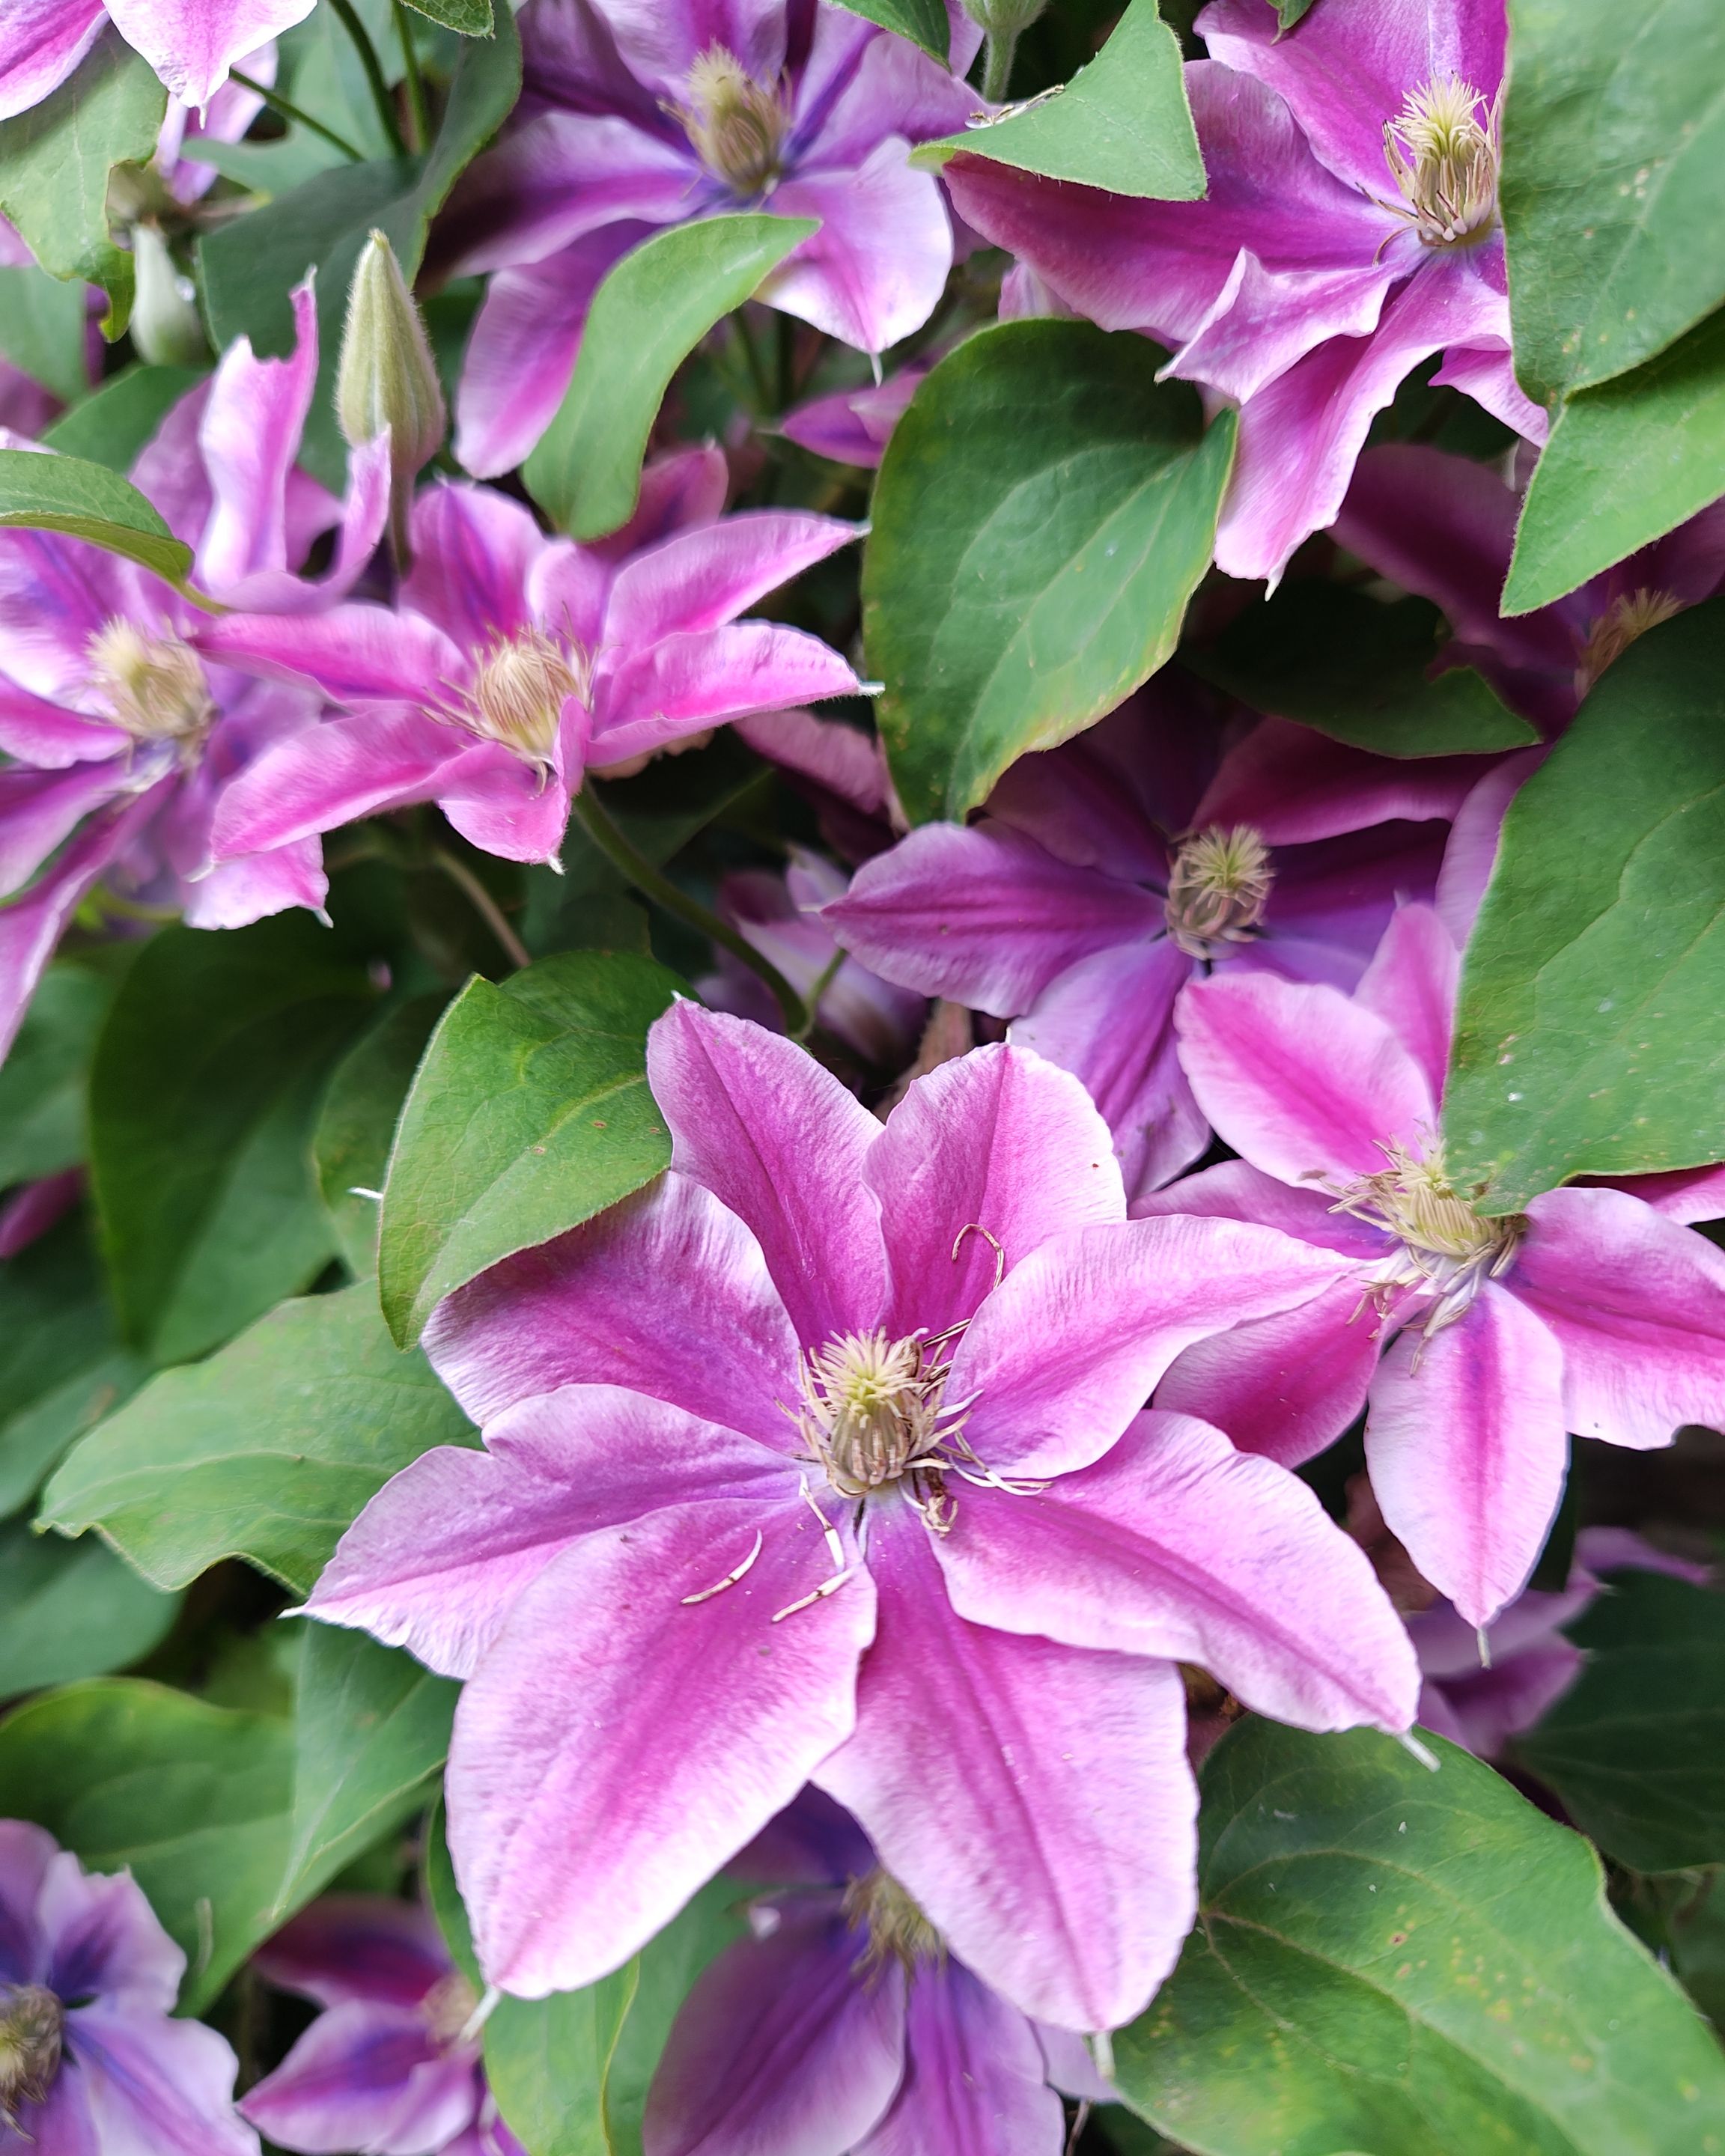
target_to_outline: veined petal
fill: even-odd
[[[33,1974],[64,1999],[98,1999],[109,2010],[145,2015],[170,2013],[187,1964],[183,1952],[164,1931],[142,1892],[129,1874],[85,1873],[71,1851],[60,1850],[49,1857],[33,1912],[49,1952],[46,1964]]]
[[[216,857],[222,860],[282,846],[386,809],[437,797],[446,773],[477,745],[462,729],[398,706],[330,718],[275,743],[222,790],[215,806],[210,840]]]
[[[530,572],[548,543],[525,506],[492,488],[440,480],[418,495],[413,510],[413,563],[400,589],[401,601],[465,649],[476,653],[513,636],[530,619],[525,595]]]
[[[758,510],[677,532],[629,559],[619,572],[612,588],[603,631],[606,641],[634,649],[676,632],[700,632],[719,628],[811,566],[858,538],[858,526],[804,511]]]
[[[0,676],[0,752],[40,769],[60,769],[76,763],[107,759],[127,750],[132,739],[121,728],[39,697],[18,685]]]
[[[820,218],[820,226],[766,277],[760,297],[857,349],[877,354],[922,327],[940,300],[952,261],[952,233],[938,181],[909,165],[909,143],[895,133],[880,140],[861,163],[850,169],[807,170],[788,176],[773,193],[776,214]]]
[[[232,2108],[237,2061],[227,2041],[213,2029],[193,2020],[126,2015],[99,2002],[74,2009],[67,2016],[65,2046],[76,2061],[99,2150],[160,2156],[257,2156],[257,2137]]]
[[[271,677],[306,683],[339,703],[439,706],[467,676],[469,669],[460,649],[432,624],[416,614],[356,601],[338,606],[322,614],[294,618],[234,613],[200,626],[196,639],[198,650],[222,662]]]
[[[1065,2115],[1059,2097],[1048,2083],[1041,2046],[1030,2021],[957,1962],[949,1958],[919,1964],[911,1980],[906,2019],[906,2068],[899,2094],[872,2133],[855,2145],[860,2156],[1059,2156],[1065,2142]]]
[[[0,768],[0,897],[8,896],[22,886],[87,815],[129,788],[130,774],[124,764],[118,761],[77,763],[49,773],[9,766]]]
[[[1224,757],[1189,821],[1195,829],[1213,824],[1250,824],[1268,844],[1283,847],[1331,838],[1389,821],[1418,822],[1452,818],[1481,773],[1481,761],[1475,757],[1393,758],[1374,755],[1279,717],[1263,718]]]
[[[359,2148],[393,2156],[418,2156],[418,2152],[439,2149],[471,2123],[479,2107],[481,2090],[472,2052],[454,2059],[440,2056],[426,2019],[418,2009],[352,2000],[325,2011],[303,2033],[279,2066],[249,2091],[240,2106],[246,2118],[275,2143],[295,2150],[340,2152]]]
[[[747,621],[701,632],[675,633],[608,667],[602,663],[595,689],[595,718],[592,760],[596,766],[618,762],[730,719],[855,692],[860,685],[849,662],[819,639],[799,630],[762,621]]]
[[[255,1957],[259,1971],[273,1985],[297,1993],[326,2007],[357,2000],[399,2007],[417,2007],[453,1965],[434,1918],[425,1907],[377,1894],[334,1893],[321,1896],[268,1939]]]
[[[204,108],[224,82],[231,65],[309,14],[314,0],[106,0],[108,13],[123,37],[142,54],[174,96],[192,107]]]
[[[1441,1099],[1449,1058],[1461,966],[1461,950],[1433,907],[1409,903],[1397,909],[1354,993],[1357,1004],[1385,1019],[1424,1073],[1434,1101]]]
[[[309,279],[290,295],[296,334],[294,351],[285,358],[256,358],[249,337],[239,338],[224,354],[210,388],[198,425],[198,446],[213,492],[209,515],[197,549],[198,572],[210,588],[221,594],[253,574],[298,567],[289,557],[288,489],[315,387],[318,364],[317,325],[313,287]],[[212,0],[192,0],[192,6],[175,12],[194,15],[206,11]],[[259,0],[243,0],[243,12],[256,8]],[[150,0],[129,0],[135,11]]]
[[[88,50],[102,27],[105,12],[100,0],[18,0],[8,17],[6,49],[0,61],[0,120],[11,118],[42,101],[69,76]]]

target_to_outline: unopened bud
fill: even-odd
[[[0,2123],[14,2133],[22,2133],[16,2112],[22,2104],[44,2102],[60,2063],[64,2020],[63,2004],[53,1992],[34,1984],[0,1986]]]
[[[962,0],[964,9],[972,20],[990,36],[1014,38],[1034,23],[1045,12],[1049,0]]]
[[[388,237],[374,228],[358,258],[352,283],[336,388],[336,413],[348,444],[358,448],[390,432],[393,507],[393,526],[399,537],[405,529],[407,506],[413,478],[442,444],[447,422],[445,404],[423,322]]]
[[[179,273],[162,234],[153,223],[135,225],[131,233],[135,282],[134,305],[129,324],[133,343],[141,359],[152,365],[200,366],[210,357],[196,302],[196,290],[191,280]]]

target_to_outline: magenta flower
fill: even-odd
[[[1214,0],[1196,19],[1212,58],[1184,71],[1209,182],[1205,201],[1180,204],[1108,196],[973,157],[954,160],[946,175],[959,213],[988,237],[1022,257],[1059,300],[1108,329],[1141,329],[1176,349],[1169,370],[1240,404],[1239,456],[1218,536],[1216,562],[1230,575],[1276,580],[1300,542],[1333,522],[1371,421],[1412,368],[1435,352],[1446,356],[1435,380],[1461,388],[1531,440],[1543,440],[1546,419],[1514,382],[1502,241],[1497,218],[1498,110],[1506,38],[1504,0],[1326,0],[1285,36],[1271,0]]]
[[[0,773],[0,1052],[3,1052],[68,919],[100,880],[136,902],[179,911],[195,927],[234,927],[291,906],[320,906],[326,888],[316,839],[270,841],[217,864],[211,852],[211,828],[221,789],[274,743],[316,723],[320,700],[305,690],[253,680],[222,664],[211,619],[135,565],[56,534],[16,530],[0,533],[0,748],[13,760]],[[375,546],[388,504],[387,442],[356,455],[346,511],[294,466],[316,372],[316,323],[309,285],[294,295],[300,340],[290,359],[257,361],[244,339],[229,349],[214,377],[180,400],[139,459],[131,476],[176,532],[193,546],[198,580],[225,601],[298,613],[331,601],[359,575]],[[336,563],[318,585],[292,574],[316,536],[341,518]]]
[[[785,414],[779,423],[779,432],[799,445],[832,460],[869,470],[878,468],[895,427],[935,362],[930,359],[908,363],[880,383],[836,391],[808,400]]]
[[[1692,1178],[1669,1193],[1675,1219],[1621,1188],[1571,1186],[1540,1194],[1520,1216],[1483,1217],[1449,1181],[1438,1132],[1460,956],[1450,932],[1426,906],[1400,911],[1355,993],[1240,971],[1188,987],[1175,1013],[1182,1059],[1199,1104],[1241,1157],[1138,1204],[1144,1214],[1193,1214],[1275,1224],[1346,1260],[1342,1276],[1307,1304],[1189,1350],[1159,1389],[1157,1404],[1212,1419],[1245,1449],[1293,1463],[1321,1450],[1369,1403],[1366,1460],[1384,1521],[1422,1573],[1474,1626],[1487,1626],[1527,1581],[1563,1492],[1568,1431],[1638,1449],[1664,1445],[1687,1422],[1725,1428],[1725,1256],[1678,1221],[1694,1203],[1714,1210]]]
[[[61,2156],[258,2156],[258,2139],[232,2108],[236,2059],[226,2041],[212,2028],[172,2014],[186,1961],[129,1874],[90,1875],[42,1828],[20,1820],[0,1820],[0,2145]]]
[[[521,18],[526,73],[523,100],[508,135],[465,178],[444,223],[444,242],[452,269],[495,274],[470,343],[457,407],[457,454],[466,470],[490,476],[519,464],[545,430],[569,382],[591,296],[609,267],[659,228],[749,208],[822,223],[768,280],[761,297],[849,344],[875,354],[922,326],[941,296],[952,259],[952,231],[938,181],[907,163],[911,145],[961,129],[978,100],[960,78],[981,37],[957,4],[951,5],[952,74],[909,43],[822,0],[667,0],[650,8],[631,0],[530,0]]]
[[[1204,1152],[1209,1130],[1178,1062],[1171,1014],[1181,985],[1220,965],[1353,985],[1399,899],[1430,893],[1442,850],[1442,819],[1455,814],[1478,759],[1404,762],[1369,756],[1284,721],[1261,721],[1219,765],[1200,747],[1214,732],[1161,685],[1061,748],[1022,758],[998,784],[978,825],[925,825],[859,870],[849,895],[824,912],[841,945],[883,978],[1014,1021],[1009,1037],[1078,1075],[1108,1121],[1131,1194],[1159,1187]]]
[[[323,2010],[280,2065],[248,2092],[239,2108],[274,2143],[304,2156],[340,2156],[360,2149],[372,2156],[522,2156],[520,2144],[499,2118],[483,2072],[480,2038],[470,2031],[480,2000],[454,1965],[428,1911],[380,1895],[331,1895],[316,1902],[275,1935],[254,1958],[254,1965],[272,1984],[315,2001]]]
[[[1066,2126],[1057,2089],[1105,2101],[1111,2096],[1076,2035],[1035,2024],[954,1959],[916,1902],[878,1863],[865,1835],[839,1806],[809,1790],[743,1853],[734,1867],[739,1878],[783,1881],[786,1888],[749,1904],[752,1936],[728,1948],[699,1977],[670,2033],[647,2102],[643,2135],[645,2156],[1061,2156]]]
[[[886,1864],[969,1968],[1023,2010],[1075,2030],[1112,2025],[1139,2010],[1173,1963],[1194,1911],[1194,1806],[1178,1658],[1204,1662],[1245,1701],[1312,1727],[1406,1723],[1414,1701],[1412,1650],[1364,1562],[1298,1482],[1194,1420],[1138,1411],[1178,1349],[1244,1316],[1284,1311],[1327,1286],[1337,1261],[1271,1231],[1219,1221],[1129,1221],[1105,1127],[1076,1081],[1020,1049],[986,1047],[915,1081],[884,1127],[799,1047],[745,1022],[677,1003],[649,1036],[649,1077],[674,1139],[672,1173],[651,1192],[493,1270],[441,1305],[425,1337],[439,1370],[485,1433],[485,1452],[436,1448],[387,1486],[347,1533],[308,1605],[465,1678],[446,1781],[454,1860],[487,1977],[526,1996],[587,1984],[626,1958],[811,1779],[855,1812]]]
[[[7,0],[4,47],[0,49],[0,121],[41,102],[71,74],[108,21],[146,60],[175,97],[195,109],[207,107],[226,80],[229,67],[311,13],[314,0]]]

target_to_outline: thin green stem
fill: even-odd
[[[286,121],[305,127],[342,152],[352,162],[363,162],[363,152],[339,134],[265,85],[236,68],[229,68],[229,79],[244,89],[260,98],[265,105]]]
[[[846,955],[843,949],[835,949],[832,957],[809,990],[806,1001],[807,1018],[804,1024],[794,1037],[805,1042],[816,1029],[817,1017],[820,1000],[843,964]]]
[[[758,347],[742,310],[738,310],[732,317],[744,354],[757,399],[757,416],[763,419],[773,416],[778,408]]]
[[[460,889],[485,922],[516,970],[531,965],[531,956],[492,896],[478,876],[455,856],[442,847],[433,847],[431,855],[434,863]]]
[[[330,4],[347,32],[357,49],[382,125],[396,155],[405,154],[405,146],[393,99],[376,49],[350,0],[330,0]]]
[[[778,1004],[789,1034],[799,1038],[810,1022],[803,999],[784,978],[744,937],[681,890],[638,851],[598,799],[590,781],[573,798],[574,814],[599,850],[644,896],[737,957],[765,983]]]
[[[409,148],[416,152],[424,150],[429,142],[430,132],[425,85],[408,19],[402,0],[393,0],[393,15],[403,55],[409,118]]]
[[[981,94],[983,99],[993,104],[1006,99],[1018,39],[1017,31],[990,32],[987,37]]]

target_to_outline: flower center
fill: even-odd
[[[106,705],[112,721],[139,740],[193,742],[203,738],[216,713],[203,664],[196,653],[174,635],[148,637],[130,621],[116,617],[109,620],[90,639],[88,649],[93,685]]]
[[[1464,1315],[1486,1279],[1501,1276],[1512,1262],[1527,1224],[1522,1216],[1485,1217],[1458,1195],[1447,1177],[1440,1145],[1419,1158],[1399,1140],[1380,1145],[1389,1164],[1386,1169],[1360,1177],[1341,1190],[1334,1210],[1350,1214],[1395,1237],[1402,1248],[1374,1274],[1368,1286],[1380,1315],[1389,1315],[1397,1291],[1409,1288],[1436,1298],[1424,1329],[1427,1337]]]
[[[452,1969],[435,1984],[422,2001],[420,2010],[435,2044],[446,2051],[456,2044],[471,2021],[480,2003],[472,1986],[459,1971]]]
[[[1682,610],[1682,603],[1670,593],[1644,587],[1615,598],[1592,625],[1578,662],[1578,687],[1583,696],[1636,639]]]
[[[1216,825],[1187,838],[1178,848],[1171,870],[1165,911],[1168,934],[1180,950],[1199,960],[1214,957],[1217,944],[1245,942],[1255,939],[1275,879],[1266,845],[1253,828],[1242,825],[1230,829]]]
[[[783,146],[790,125],[790,112],[779,90],[758,84],[729,49],[716,44],[696,59],[686,79],[687,105],[673,108],[703,167],[740,198],[752,198],[769,191],[781,175]]]
[[[14,2133],[23,2133],[15,2113],[18,2105],[44,2102],[60,2063],[65,2015],[62,2003],[54,1993],[39,1985],[0,1985],[0,2122]]]
[[[885,1870],[877,1869],[850,1881],[845,1891],[842,1912],[851,1928],[866,1927],[870,1943],[858,1964],[858,1974],[867,1976],[896,1957],[908,1974],[919,1961],[944,1958],[945,1947],[941,1936],[906,1890]]]
[[[564,701],[572,696],[585,700],[590,692],[590,665],[583,651],[563,646],[536,627],[528,627],[495,643],[479,661],[472,682],[450,715],[480,737],[498,742],[527,762],[543,766],[552,762]]]
[[[1401,112],[1384,126],[1385,156],[1404,202],[1401,213],[1409,218],[1422,243],[1434,248],[1476,240],[1497,223],[1500,130],[1500,106],[1457,76],[1436,78],[1407,95]]]
[[[843,1335],[804,1358],[801,1376],[804,1406],[798,1422],[833,1487],[845,1498],[860,1499],[898,1482],[956,1432],[959,1424],[944,1418],[941,1398],[948,1364],[931,1359],[920,1334],[891,1342],[883,1328],[870,1333]],[[937,1466],[923,1470],[938,1507],[947,1503]]]

